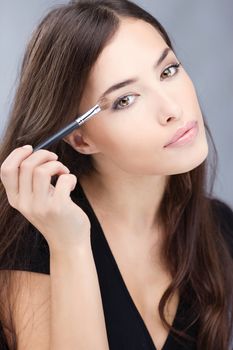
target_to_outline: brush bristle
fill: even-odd
[[[98,105],[100,106],[101,110],[105,110],[109,108],[110,106],[110,100],[109,102],[107,98],[103,98],[99,101]]]

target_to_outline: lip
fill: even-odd
[[[198,124],[196,120],[192,121],[190,121],[184,126],[186,127],[180,128],[178,129],[175,134],[170,141],[163,147],[165,147],[175,144],[173,145],[178,144],[177,140],[178,141],[183,137],[184,142],[179,142],[182,145],[188,141],[190,141],[190,137],[192,139],[197,134],[198,130]]]

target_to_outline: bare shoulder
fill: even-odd
[[[6,308],[4,313],[6,324],[9,324],[11,317],[13,322],[17,336],[17,350],[37,350],[42,349],[44,350],[49,349],[49,335],[50,313],[50,276],[45,274],[21,271],[10,271],[10,287],[7,291],[8,295],[6,296],[9,301],[10,309]],[[10,340],[8,331],[3,325],[4,332],[8,340]],[[9,273],[9,271],[0,271],[4,274]]]

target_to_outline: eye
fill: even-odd
[[[132,97],[141,96],[138,94],[134,94],[130,95],[126,95],[119,98],[114,102],[111,109],[114,111],[119,110],[125,109],[131,106],[130,101],[130,97]],[[161,76],[165,73],[165,77],[164,77],[160,80],[163,80],[176,74],[177,74],[178,71],[181,64],[180,62],[172,65],[171,65],[164,70]],[[168,74],[166,73],[167,71],[168,73]]]
[[[138,94],[133,94],[131,95],[126,95],[117,99],[114,103],[112,107],[112,110],[117,110],[124,109],[128,108],[131,104],[130,103],[130,98],[135,97],[140,95]]]
[[[180,61],[179,63],[171,65],[164,70],[161,76],[165,73],[165,78],[161,78],[163,79],[161,80],[166,79],[166,77],[169,77],[175,75],[178,71],[181,64]],[[168,73],[168,74],[166,73],[167,71]],[[173,74],[172,72],[173,70]]]

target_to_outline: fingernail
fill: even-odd
[[[28,148],[28,149],[33,147],[30,145],[25,145],[21,147],[24,148]]]

